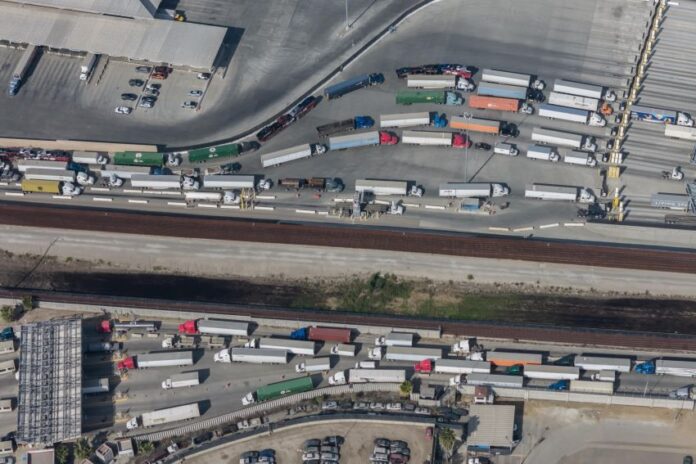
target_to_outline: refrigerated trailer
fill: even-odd
[[[141,427],[150,427],[184,420],[188,420],[200,417],[200,411],[198,403],[190,404],[168,408],[146,413],[131,419],[127,422],[127,429],[132,430]]]
[[[290,339],[270,338],[261,338],[259,341],[259,348],[273,349],[278,350],[286,350],[291,353],[297,355],[304,355],[315,356],[317,349],[315,341],[292,340]]]
[[[170,352],[163,352],[143,354],[128,357],[118,363],[118,369],[132,369],[136,368],[140,369],[158,367],[185,366],[193,365],[193,351],[172,351]]]
[[[214,354],[214,361],[227,363],[234,362],[242,362],[254,364],[288,364],[288,351],[279,349],[254,348],[242,347],[235,347],[222,350]]]
[[[590,393],[612,395],[614,392],[614,383],[610,382],[595,381],[579,380],[570,380],[570,391],[578,393]]]
[[[696,127],[683,126],[674,124],[665,124],[665,136],[672,138],[682,139],[683,140],[696,141]]]
[[[421,112],[417,113],[410,113],[398,114],[380,115],[380,128],[398,128],[418,126],[424,125],[426,126],[430,125],[431,120],[429,112]]]
[[[177,175],[145,175],[135,174],[131,176],[130,182],[132,187],[137,188],[164,189],[181,189],[181,176]]]
[[[563,159],[564,163],[577,165],[589,167],[597,167],[597,161],[594,156],[586,152],[577,151],[573,150],[565,155]]]
[[[247,188],[252,190],[255,186],[255,176],[251,175],[208,175],[203,177],[203,187],[217,189],[242,189]]]
[[[201,319],[197,320],[188,320],[178,326],[178,333],[191,335],[200,334],[230,336],[248,336],[250,332],[250,324],[247,322],[243,322],[227,320],[218,320]]]
[[[406,379],[406,371],[403,369],[361,369],[348,369],[348,379],[349,383],[369,383],[373,382],[392,383],[403,383]]]
[[[550,145],[568,147],[592,152],[596,151],[597,147],[592,137],[567,132],[535,127],[532,132],[532,141]]]
[[[632,361],[630,358],[620,358],[596,356],[576,356],[575,358],[574,365],[583,369],[593,371],[610,370],[627,373],[631,371]]]
[[[553,92],[582,96],[599,100],[604,99],[608,101],[612,101],[615,99],[615,95],[609,91],[605,93],[603,87],[598,85],[579,83],[561,79],[557,79],[554,81]]]
[[[195,386],[200,384],[199,373],[196,371],[192,372],[188,372],[179,374],[172,375],[168,378],[163,381],[161,385],[163,389],[167,390],[177,388],[190,387]]]
[[[450,359],[444,358],[436,361],[434,371],[435,373],[444,374],[460,374],[483,373],[490,373],[491,369],[491,363],[487,361],[479,361],[459,359]]]
[[[355,357],[357,349],[356,345],[350,344],[338,344],[331,347],[331,354],[340,356]]]
[[[347,135],[329,137],[329,150],[339,150],[377,145],[394,145],[398,143],[398,137],[386,131],[368,131],[370,132],[365,132]]]
[[[596,199],[595,195],[585,188],[572,186],[564,186],[544,184],[527,184],[525,188],[525,198],[544,200],[573,201],[578,201],[582,203],[593,203]]]
[[[295,366],[295,371],[299,373],[303,373],[324,372],[329,371],[331,367],[331,362],[330,357],[326,356],[327,357],[321,357],[309,359],[302,361]]]
[[[109,177],[113,175],[123,179],[131,179],[135,175],[149,175],[152,171],[152,167],[148,166],[126,166],[108,165],[101,169],[100,174],[101,177]]]
[[[599,111],[601,100],[593,98],[556,92],[550,92],[548,100],[549,104],[590,111]]]
[[[443,353],[441,348],[430,348],[412,347],[392,346],[387,348],[386,352],[385,359],[391,361],[412,361],[416,362],[426,360],[426,359],[435,360],[442,358]]]
[[[75,182],[75,171],[67,170],[41,169],[35,168],[28,168],[24,174],[24,178],[28,180],[50,180],[62,182]]]
[[[580,378],[580,368],[571,366],[538,365],[528,365],[524,367],[523,375],[528,378],[535,379],[562,380],[576,380]]]
[[[452,182],[439,185],[439,196],[442,197],[468,198],[473,197],[497,197],[509,195],[509,188],[502,184],[494,183],[458,183]]]
[[[64,171],[68,169],[68,163],[61,161],[40,160],[28,159],[20,159],[17,163],[17,170],[20,172],[25,172],[29,169],[55,170],[60,171]]]
[[[407,87],[411,88],[434,89],[452,89],[457,87],[458,76],[450,75],[433,75],[409,74],[407,77]]]
[[[511,85],[525,87],[529,87],[532,83],[532,76],[528,74],[518,73],[488,69],[484,69],[481,76],[481,80],[487,82]]]
[[[263,168],[275,166],[288,162],[301,159],[308,158],[316,154],[323,154],[326,150],[323,144],[304,144],[262,155],[261,156],[261,163]]]
[[[71,161],[75,163],[93,165],[103,165],[108,163],[108,154],[100,152],[80,151],[74,151],[71,156]]]
[[[376,338],[375,343],[376,346],[399,346],[410,347],[414,345],[414,333],[392,332],[385,336],[381,336]]]
[[[479,96],[487,96],[521,100],[526,100],[528,93],[528,88],[526,87],[485,82],[480,82],[478,88],[477,92]]]
[[[531,159],[548,161],[555,162],[559,161],[560,157],[555,148],[547,146],[533,145],[529,145],[527,152],[527,157]]]
[[[542,117],[580,123],[592,126],[602,127],[606,125],[606,121],[602,116],[597,113],[581,109],[573,108],[543,103],[538,106],[538,115]]]
[[[485,385],[498,387],[519,388],[523,388],[524,382],[524,377],[520,375],[506,375],[496,374],[474,373],[466,375],[466,384],[470,385],[479,386]]]
[[[655,373],[657,374],[678,376],[685,377],[696,377],[696,360],[687,360],[665,359],[658,359],[655,363]]]
[[[408,183],[405,181],[383,180],[369,179],[359,179],[355,181],[355,190],[358,192],[369,192],[375,195],[406,195],[408,191]]]

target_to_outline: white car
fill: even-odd
[[[189,96],[198,97],[202,96],[203,92],[200,90],[190,90],[188,94]]]
[[[384,410],[385,407],[383,403],[379,402],[372,402],[370,405],[370,409],[375,410]]]
[[[325,401],[322,405],[322,410],[334,410],[338,408],[338,405],[336,401]]]
[[[430,411],[428,408],[422,407],[416,407],[414,411],[415,414],[428,415],[430,415]]]
[[[370,407],[369,403],[363,402],[357,402],[359,403],[355,403],[353,407],[354,410],[368,410]]]
[[[122,114],[129,114],[132,112],[132,108],[124,106],[119,106],[114,109],[115,113]]]
[[[389,411],[400,411],[402,410],[402,406],[401,403],[397,403],[389,403],[386,405],[386,409]]]
[[[302,458],[303,461],[314,460],[316,460],[320,459],[320,454],[317,452],[312,452],[310,453],[303,453]]]

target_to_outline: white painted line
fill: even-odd
[[[187,205],[187,203],[183,202],[170,202],[172,201],[166,203],[171,206],[181,206],[186,207]]]
[[[415,208],[419,208],[422,206],[419,204],[407,203],[403,203],[403,206],[408,207]]]
[[[275,207],[261,206],[256,206],[255,205],[254,210],[270,211],[274,211],[275,209]]]
[[[148,200],[147,200],[129,199],[128,202],[131,203],[147,204],[148,202]]]
[[[534,230],[534,227],[530,226],[531,227],[527,227],[512,229],[513,232],[515,232],[530,231]]]
[[[239,210],[240,208],[240,206],[236,205],[221,205],[220,208],[223,209],[234,209]],[[258,209],[259,207],[255,208]]]
[[[92,187],[88,190],[98,192],[107,192],[111,189],[107,188],[99,187]]]
[[[488,229],[492,231],[500,231],[509,232],[510,230],[509,228],[501,227],[489,227]]]
[[[351,202],[354,200],[351,198],[342,198],[338,197],[331,200],[334,202]]]
[[[73,198],[69,196],[59,195],[53,195],[52,197],[55,199],[65,199],[70,200]]]
[[[567,227],[584,227],[585,225],[585,223],[573,222],[569,222],[571,223],[564,223],[563,225]]]
[[[667,5],[672,6],[679,6],[679,2],[669,1],[668,0]]]
[[[256,197],[257,199],[266,200],[275,200],[277,196],[273,195],[257,195]]]
[[[8,186],[10,184],[7,182],[0,182],[0,185],[4,186]]]
[[[540,225],[539,227],[540,229],[544,229],[556,227],[559,227],[560,224],[558,223],[552,223],[554,224],[550,224]]]
[[[218,208],[218,206],[217,204],[200,203],[196,206],[200,207],[207,208]]]
[[[92,197],[93,201],[111,202],[113,201],[113,198],[107,197]]]
[[[23,192],[5,192],[5,195],[8,196],[23,196],[26,194]]]
[[[174,195],[179,196],[183,193],[182,192],[176,191],[157,191],[158,194],[163,195]],[[147,193],[154,193],[154,191],[150,192]]]
[[[427,209],[431,209],[444,210],[447,208],[445,206],[433,205],[425,205],[426,210]]]
[[[316,214],[316,211],[314,210],[310,210],[296,209],[295,212],[301,214]]]
[[[21,183],[16,183],[15,182],[14,187],[21,187]]]
[[[142,193],[142,190],[126,189],[124,189],[123,192],[126,193]]]
[[[330,215],[328,211],[320,211],[316,213],[319,215],[326,216]]]

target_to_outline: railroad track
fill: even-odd
[[[0,288],[0,297],[20,299],[29,293],[39,301],[130,308],[137,312],[138,308],[173,311],[180,311],[185,318],[191,313],[230,314],[255,318],[268,318],[298,321],[315,321],[319,323],[334,323],[339,321],[348,325],[369,325],[417,329],[441,329],[445,335],[532,341],[569,344],[581,346],[606,346],[656,350],[696,351],[696,336],[690,335],[575,328],[524,324],[512,324],[419,318],[391,315],[358,314],[349,312],[304,310],[261,306],[223,304],[85,294],[77,294],[39,290],[21,290]]]
[[[7,203],[0,203],[0,223],[8,225],[39,227],[189,238],[211,239],[366,249],[514,260],[603,267],[687,273],[696,273],[696,253],[643,247],[598,245],[536,239],[506,238],[460,234],[397,230],[373,229],[355,226],[335,226],[289,223],[273,221],[234,219],[167,214],[142,213],[129,211],[84,209],[72,207],[59,207],[44,205]]]

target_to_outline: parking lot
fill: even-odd
[[[328,435],[340,435],[346,440],[340,448],[340,462],[349,464],[356,463],[364,464],[368,462],[374,448],[374,439],[384,437],[393,440],[402,440],[408,443],[411,453],[410,463],[421,463],[429,459],[432,442],[425,437],[425,426],[421,426],[402,423],[385,423],[361,421],[343,421],[330,423],[303,425],[288,429],[282,429],[270,435],[264,435],[234,443],[200,455],[187,458],[187,462],[203,464],[213,462],[238,464],[239,455],[247,451],[271,448],[276,450],[276,462],[283,463],[302,462],[300,451],[305,440],[316,438],[322,439]]]

